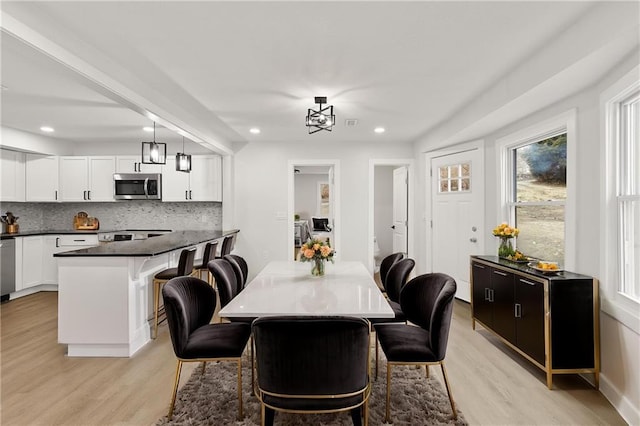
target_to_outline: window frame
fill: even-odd
[[[564,113],[503,137],[496,140],[496,150],[498,170],[497,177],[497,186],[499,193],[496,223],[515,223],[515,206],[520,205],[538,205],[542,203],[519,203],[512,201],[515,197],[515,183],[513,170],[514,164],[514,150],[525,145],[546,139],[563,133],[567,133],[567,159],[566,182],[567,191],[566,198],[563,202],[556,201],[545,203],[543,205],[564,205],[564,268],[568,270],[574,270],[576,266],[576,181],[576,168],[577,164],[576,145],[576,110],[572,109]]]
[[[601,180],[601,236],[600,252],[601,300],[602,310],[624,324],[635,332],[640,334],[640,303],[620,291],[621,284],[620,278],[622,259],[619,235],[620,229],[619,204],[622,199],[628,198],[625,194],[619,195],[618,190],[620,179],[619,145],[621,117],[620,108],[624,101],[628,99],[636,92],[640,90],[640,81],[638,77],[640,70],[639,65],[601,93],[600,100],[601,128],[601,145],[600,166],[604,176]]]

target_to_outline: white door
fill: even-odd
[[[400,167],[393,170],[393,253],[402,252],[406,257],[408,251],[407,246],[408,193],[408,171],[407,167]]]
[[[484,228],[484,206],[483,202],[484,184],[481,156],[478,149],[434,158],[431,160],[432,232],[432,244],[431,251],[433,271],[448,274],[456,280],[457,286],[456,298],[470,302],[469,265],[469,255],[480,254],[484,245],[484,237],[487,232]]]

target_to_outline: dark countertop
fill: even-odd
[[[235,234],[240,231],[236,229],[227,231],[178,231],[142,240],[123,241],[113,242],[99,246],[84,249],[55,253],[53,257],[145,257],[158,255],[213,240],[219,239],[225,236]]]
[[[46,235],[68,235],[77,234],[81,235],[105,233],[114,232],[118,230],[71,230],[67,229],[65,230],[45,230],[23,231],[16,233],[4,233],[0,234],[0,239],[9,239],[13,238],[29,236]]]
[[[527,263],[516,263],[496,256],[480,255],[475,255],[470,258],[486,261],[503,266],[507,267],[532,275],[545,278],[551,281],[560,281],[569,279],[573,280],[576,279],[593,279],[593,277],[585,275],[567,271],[544,273],[538,271],[528,266]]]

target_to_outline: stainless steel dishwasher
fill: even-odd
[[[0,301],[8,300],[9,294],[15,291],[15,239],[5,239],[0,241],[0,257],[1,261],[0,266]]]

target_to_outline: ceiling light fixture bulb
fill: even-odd
[[[146,127],[143,127],[143,131],[148,132],[152,132],[154,131],[153,127],[148,126],[144,126]]]
[[[54,132],[54,128],[53,128],[49,126],[44,126],[40,127],[40,130],[44,132]]]
[[[383,127],[376,127],[374,130],[375,133],[383,133],[385,132],[385,128]]]
[[[255,134],[260,134],[261,132],[262,131],[258,128],[252,128],[248,131],[250,131],[250,133]]]

